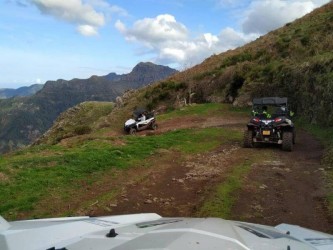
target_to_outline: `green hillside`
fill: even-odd
[[[202,63],[172,77],[155,87],[147,90],[146,99],[148,105],[155,108],[161,101],[167,102],[168,107],[174,107],[179,100],[188,99],[191,92],[195,102],[226,102],[241,106],[249,104],[253,97],[272,96],[287,96],[297,114],[305,118],[312,123],[318,123],[324,125],[333,125],[333,42],[333,3],[329,3],[300,19],[268,34],[240,48],[217,55],[213,55]]]
[[[111,102],[83,102],[78,105],[73,107],[62,113],[60,115],[56,120],[53,127],[49,130],[42,136],[35,141],[34,144],[51,144],[51,145],[59,143],[63,139],[81,135],[88,134],[95,130],[104,126],[108,126],[108,124],[104,125],[100,119],[104,119],[112,110],[115,104]]]

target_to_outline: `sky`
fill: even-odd
[[[331,0],[0,0],[0,88],[16,88],[58,79],[88,78],[93,75],[101,76],[113,72],[120,74],[129,73],[134,66],[140,62],[151,62],[172,67],[181,70],[194,66],[213,54],[217,54],[243,45],[310,12]]]

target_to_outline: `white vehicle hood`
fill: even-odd
[[[86,250],[90,249],[103,250],[115,249],[119,250],[144,249],[192,249],[225,249],[242,250],[246,249],[261,250],[312,250],[317,249],[324,250],[333,249],[333,236],[318,232],[286,224],[280,225],[275,228],[261,225],[245,223],[214,218],[163,218],[156,214],[136,214],[131,215],[100,217],[93,218],[87,217],[59,218],[49,219],[8,222],[0,217],[0,250],[14,250],[18,249],[33,250],[64,249],[71,250]],[[290,235],[286,234],[286,230],[290,232]],[[310,238],[317,240],[306,240]]]
[[[130,119],[125,122],[125,126],[128,126],[136,123],[137,122],[133,119]]]

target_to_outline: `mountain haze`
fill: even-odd
[[[50,81],[46,82],[43,88],[33,96],[0,100],[0,113],[1,117],[0,124],[0,152],[5,152],[31,143],[47,130],[52,124],[59,114],[69,108],[86,101],[113,101],[127,89],[138,88],[165,78],[173,74],[178,71],[167,67],[150,63],[140,63],[135,66],[131,72],[127,74],[119,75],[112,73],[106,76],[93,76],[88,79],[75,79],[68,81],[64,80]]]

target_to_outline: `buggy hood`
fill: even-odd
[[[77,217],[31,220],[8,222],[0,216],[0,250],[16,250],[20,249],[31,250],[86,250],[90,249],[99,250],[108,250],[115,249],[119,250],[146,249],[164,250],[168,249],[191,250],[209,249],[258,250],[326,250],[333,249],[333,236],[292,225],[283,224],[273,227],[214,218],[163,218],[156,214],[134,214],[130,215],[99,217]]]

